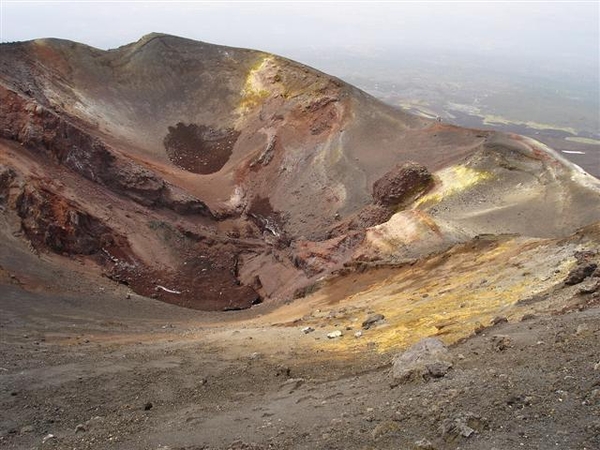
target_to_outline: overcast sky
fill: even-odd
[[[2,0],[1,37],[2,42],[49,37],[58,37],[77,41],[101,48],[113,48],[137,40],[143,35],[154,31],[168,33],[219,44],[255,48],[293,56],[297,50],[324,52],[343,50],[366,55],[387,49],[455,49],[501,55],[514,54],[550,58],[574,57],[597,65],[599,34],[599,5],[598,1],[586,2],[340,2],[220,2],[166,1],[162,2],[88,1],[46,1]]]

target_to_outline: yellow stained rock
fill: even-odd
[[[272,75],[274,76],[277,69],[274,58],[270,55],[265,55],[248,73],[244,86],[241,93],[242,95],[238,110],[238,114],[244,114],[258,105],[262,101],[270,95],[272,88],[267,85],[265,78]]]
[[[435,174],[438,180],[438,184],[433,190],[416,201],[414,207],[419,209],[436,204],[449,197],[463,192],[477,184],[492,178],[492,174],[488,172],[476,170],[463,165],[455,165],[439,171]]]
[[[331,298],[337,287],[348,280],[336,280],[306,300],[314,307],[320,305],[320,313],[302,321],[303,326],[312,326],[319,331],[321,326],[345,329],[344,336],[334,341],[315,341],[314,346],[343,358],[354,352],[376,351],[381,353],[407,347],[422,338],[435,335],[450,344],[470,335],[482,324],[487,326],[496,315],[515,317],[524,312],[515,303],[559,284],[573,262],[571,258],[565,258],[565,253],[548,251],[542,240],[520,238],[488,243],[484,250],[466,251],[462,246],[418,264],[401,268],[394,274],[389,272],[381,279],[332,303]],[[354,336],[364,318],[373,311],[386,316],[383,323],[363,332],[359,338]],[[528,269],[528,265],[543,258],[545,263],[536,265],[534,276]],[[335,313],[328,313],[327,308]]]

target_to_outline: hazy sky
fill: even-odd
[[[330,52],[342,50],[368,55],[388,49],[454,49],[500,55],[516,54],[541,58],[573,58],[598,65],[599,19],[599,5],[598,1],[584,2],[276,2],[114,1],[46,1],[0,0],[2,12],[1,41],[26,40],[43,37],[57,37],[80,41],[99,48],[113,48],[136,40],[143,35],[154,31],[168,33],[214,43],[262,49],[293,57],[296,51]]]

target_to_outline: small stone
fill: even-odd
[[[476,415],[468,413],[469,414],[462,414],[454,419],[447,419],[442,422],[441,429],[442,438],[447,442],[451,442],[455,440],[460,436],[464,438],[469,438],[477,431],[472,427],[482,425],[482,421],[480,417]]]
[[[432,443],[432,442],[426,439],[420,439],[414,443],[414,449],[417,450],[436,450],[436,448]]]
[[[308,334],[315,331],[316,330],[312,327],[309,326],[302,328],[302,330],[301,330],[304,334]]]
[[[491,320],[491,324],[493,325],[497,325],[503,323],[507,323],[508,321],[507,317],[497,316]]]
[[[577,336],[584,336],[590,334],[590,329],[588,325],[586,324],[580,324],[577,328],[575,334]]]
[[[276,368],[275,375],[279,377],[280,376],[287,377],[285,378],[290,378],[291,374],[291,368],[287,366],[283,365],[278,365]]]
[[[27,425],[21,428],[21,432],[22,434],[27,433],[33,432],[34,430],[34,429],[33,425]]]
[[[327,338],[330,339],[334,339],[338,338],[342,336],[342,332],[340,330],[336,330],[336,331],[331,332],[327,334]]]
[[[82,424],[78,424],[75,429],[75,433],[78,433],[87,431],[84,425]]]
[[[536,315],[531,313],[527,313],[522,316],[521,321],[525,321],[532,320],[538,317]]]
[[[354,333],[354,337],[357,338],[363,337],[361,336],[363,335],[362,331],[358,331]]]
[[[382,422],[376,426],[371,432],[372,437],[375,441],[382,437],[398,432],[400,429],[398,422],[390,420],[385,420],[387,421]]]
[[[306,381],[302,378],[289,378],[281,387],[281,389],[288,390],[290,394],[294,392],[302,386],[305,382]]]
[[[595,364],[594,367],[594,371],[596,371],[600,370],[600,362],[599,362]]]
[[[126,299],[131,299],[131,294],[127,293],[129,294],[126,294]]]
[[[48,433],[42,440],[42,444],[43,444],[51,440],[57,439],[56,438],[56,436],[52,434]]]
[[[501,335],[497,335],[492,338],[494,349],[497,351],[504,351],[507,349],[512,347],[512,343],[511,339],[507,336]]]
[[[147,402],[144,406],[144,411],[148,411],[153,408],[153,403],[149,402]]]
[[[513,395],[506,400],[506,404],[511,408],[518,409],[522,409],[526,407],[531,406],[533,398],[531,396],[523,395]]]
[[[362,322],[362,328],[366,330],[367,330],[373,326],[376,325],[385,319],[385,316],[381,314],[376,314],[369,316],[366,320]]]
[[[483,324],[479,323],[478,323],[474,330],[474,333],[477,335],[479,335],[483,333],[486,329],[486,328]]]

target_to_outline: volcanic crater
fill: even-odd
[[[282,57],[258,51],[219,46],[154,32],[122,47],[105,51],[65,40],[45,39],[0,45],[0,271],[2,342],[0,444],[13,448],[189,449],[344,448],[427,448],[431,449],[598,448],[598,341],[600,337],[600,182],[540,142],[518,135],[462,128],[416,116],[385,104],[341,80]],[[444,357],[409,373],[400,365],[427,349]]]
[[[188,307],[204,309],[244,308],[261,301],[283,301],[320,279],[366,258],[372,264],[384,264],[425,256],[481,235],[514,233],[534,237],[563,237],[598,219],[598,182],[537,142],[500,133],[464,129],[413,116],[386,105],[335,78],[283,58],[261,52],[214,46],[171,36],[151,34],[132,44],[105,52],[72,42],[50,39],[4,45],[0,62],[3,173],[16,174],[2,183],[9,190],[7,214],[18,214],[21,227],[37,250],[83,258],[110,254],[107,248],[119,242],[128,264],[120,266],[113,257],[97,257],[100,272],[127,284],[137,292]],[[44,175],[32,169],[33,162],[44,164]],[[44,176],[60,181],[61,186],[43,183]],[[24,187],[16,193],[15,176]],[[208,264],[195,264],[199,256]],[[91,181],[80,188],[81,178]]]

